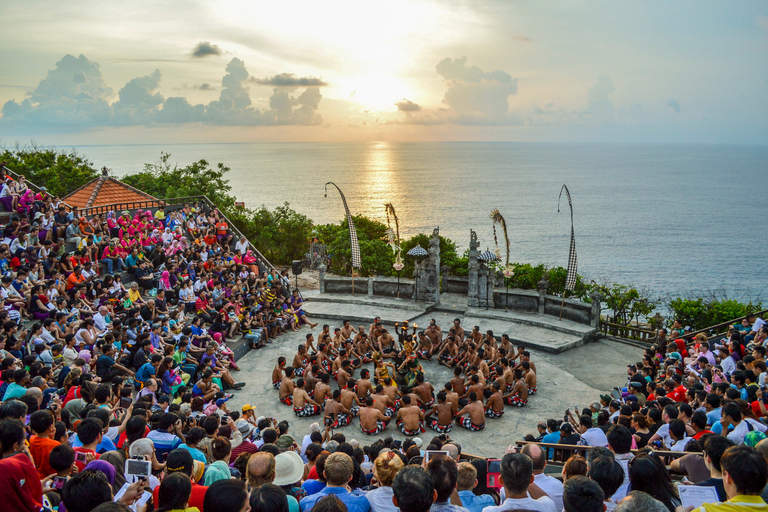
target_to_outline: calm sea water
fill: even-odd
[[[236,196],[250,206],[277,206],[285,201],[320,224],[343,219],[343,207],[335,189],[324,198],[324,183],[332,180],[343,189],[352,212],[386,221],[384,204],[392,201],[400,219],[401,237],[432,230],[436,226],[463,249],[468,248],[470,227],[478,232],[481,248],[494,248],[489,212],[497,207],[508,222],[512,261],[567,265],[570,231],[567,202],[558,214],[558,195],[562,184],[568,184],[573,200],[579,272],[598,281],[606,279],[644,286],[662,295],[724,289],[731,298],[768,300],[768,199],[768,146],[549,144],[523,143],[288,143],[86,146],[76,148],[100,167],[104,164],[120,176],[140,171],[145,163],[157,162],[161,151],[171,152],[172,161],[185,165],[200,158],[230,166],[229,178]]]

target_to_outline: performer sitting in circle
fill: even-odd
[[[287,367],[285,370],[285,374],[280,385],[279,390],[279,397],[281,402],[287,405],[293,405],[293,396],[295,388],[294,384],[292,380],[293,372],[293,368]]]
[[[403,405],[397,413],[396,422],[401,433],[407,436],[415,436],[426,431],[424,427],[424,414],[417,405],[411,405],[411,396],[407,395],[402,398]]]
[[[321,373],[320,376],[320,381],[316,383],[314,393],[314,400],[318,403],[324,405],[326,400],[330,399],[331,395],[331,392],[329,384],[330,380],[330,375],[327,373]]]
[[[349,379],[346,386],[340,389],[340,401],[344,407],[348,409],[352,417],[357,415],[361,406],[361,403],[355,391],[356,383],[355,379]]]
[[[437,399],[438,403],[429,410],[426,416],[426,423],[431,429],[440,434],[446,434],[451,432],[452,428],[452,421],[453,415],[451,403],[447,401],[447,397],[445,392],[442,391],[437,394]],[[437,417],[433,417],[434,413]]]
[[[474,392],[469,392],[469,401],[465,407],[459,412],[455,419],[457,424],[471,431],[480,431],[484,429],[485,425],[485,411],[482,402],[478,400],[478,395]]]
[[[283,370],[286,365],[286,361],[285,357],[279,357],[276,365],[273,370],[272,377],[272,385],[275,390],[279,390],[281,386],[281,382],[283,381]]]
[[[370,374],[369,370],[365,368],[361,370],[361,375],[360,379],[356,381],[355,391],[359,399],[363,400],[371,393],[373,389],[373,385],[369,379]]]
[[[528,399],[528,392],[526,384],[522,377],[522,371],[519,369],[515,369],[514,374],[515,382],[512,387],[511,391],[503,396],[505,403],[513,406],[520,407],[527,405]]]
[[[335,390],[332,398],[326,402],[324,409],[324,424],[331,428],[337,428],[349,425],[353,416],[350,411],[340,403],[341,391]]]
[[[425,331],[420,331],[418,334],[418,346],[416,350],[417,356],[421,359],[431,359],[432,355],[433,346],[431,338],[427,336]]]
[[[530,361],[523,361],[521,365],[523,369],[524,379],[526,383],[527,390],[529,395],[535,395],[537,390],[536,374],[532,367]]]
[[[318,414],[322,411],[322,409],[319,404],[309,397],[304,388],[305,382],[303,378],[299,378],[293,392],[293,410],[297,417],[306,417]]]
[[[368,396],[365,400],[365,407],[362,408],[359,413],[361,432],[367,435],[377,435],[383,432],[391,418],[391,416],[383,414],[381,410],[375,406],[374,399]]]
[[[493,382],[491,389],[484,389],[484,395],[486,399],[485,414],[486,417],[496,419],[501,418],[504,413],[504,402],[503,400],[499,382]]]

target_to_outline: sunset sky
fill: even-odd
[[[4,2],[0,52],[0,141],[4,145],[33,140],[43,144],[92,144],[188,142],[418,140],[473,140],[768,143],[768,2],[758,1],[490,0],[452,0],[200,1],[136,1],[132,2],[36,0],[32,2]]]

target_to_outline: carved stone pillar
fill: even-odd
[[[470,229],[469,259],[468,257],[468,306],[473,307],[478,307],[478,262],[477,258],[479,245],[476,232]]]
[[[548,281],[544,278],[538,283],[539,296],[538,303],[538,310],[539,314],[545,314],[545,309],[546,293],[548,285]]]
[[[325,293],[325,275],[327,268],[325,264],[322,264],[318,266],[319,278],[319,289],[320,293]]]
[[[595,291],[589,296],[592,300],[591,306],[592,305],[590,321],[590,326],[594,328],[598,328],[599,324],[601,308],[601,301],[603,297],[601,293]]]
[[[430,239],[429,258],[429,267],[433,275],[428,278],[428,287],[430,294],[428,300],[432,300],[436,305],[440,303],[440,273],[441,269],[440,260],[440,250],[439,227],[436,226]]]

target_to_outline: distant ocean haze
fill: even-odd
[[[399,216],[401,237],[430,232],[437,226],[463,250],[469,246],[469,228],[477,231],[481,249],[494,249],[490,211],[497,207],[507,221],[511,246],[511,261],[567,266],[570,226],[567,202],[563,197],[558,214],[558,194],[563,183],[567,184],[573,199],[576,242],[580,273],[599,282],[605,279],[647,287],[661,295],[724,289],[731,298],[768,300],[768,199],[768,146],[512,143],[489,142],[415,143],[374,142],[370,143],[281,143],[91,146],[76,147],[98,167],[108,166],[117,177],[141,171],[145,163],[157,162],[162,151],[172,153],[171,161],[183,166],[200,159],[229,166],[232,192],[250,208],[262,205],[272,208],[286,202],[318,223],[339,222],[343,217],[343,207],[336,191],[324,197],[324,183],[334,181],[345,193],[351,212],[386,222],[384,203],[392,202]]]

